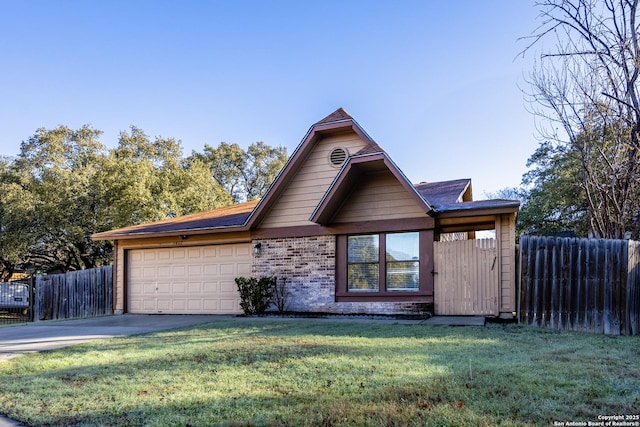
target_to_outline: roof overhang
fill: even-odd
[[[350,157],[341,169],[312,214],[309,220],[321,225],[329,225],[332,220],[355,187],[368,174],[383,172],[387,171],[392,173],[407,192],[425,212],[425,214],[432,214],[433,208],[421,196],[400,170],[384,152]]]
[[[493,229],[495,226],[496,217],[502,215],[517,215],[520,205],[520,201],[498,199],[496,200],[489,200],[457,203],[441,207],[435,214],[438,226],[443,232],[474,231]]]
[[[93,234],[91,240],[119,240],[158,237],[169,237],[174,236],[240,232],[248,230],[246,223],[250,214],[258,202],[253,201],[238,204],[203,212],[186,215],[175,218],[121,228]]]

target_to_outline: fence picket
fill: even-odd
[[[520,306],[518,316],[520,323],[554,329],[587,331],[615,335],[634,335],[640,333],[640,242],[619,240],[562,238],[523,236],[520,242]]]
[[[55,275],[41,276],[36,277],[36,299],[34,305],[34,321],[86,317],[93,317],[112,314],[112,266],[106,266],[94,269],[84,270]]]

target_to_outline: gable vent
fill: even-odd
[[[330,163],[331,165],[337,167],[342,166],[342,165],[346,160],[348,156],[348,153],[346,149],[338,147],[340,148],[338,148],[333,149],[330,153],[329,157]]]

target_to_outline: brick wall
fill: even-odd
[[[286,311],[295,312],[346,314],[374,314],[387,315],[410,314],[424,314],[431,308],[419,303],[377,302],[335,302],[335,236],[316,236],[312,237],[254,240],[252,246],[261,243],[261,253],[253,258],[252,277],[277,276],[279,284],[286,277],[287,302]]]

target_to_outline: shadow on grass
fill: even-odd
[[[559,333],[510,325],[496,325],[484,328],[459,328],[315,321],[273,322],[242,320],[207,324],[189,328],[92,343],[16,359],[0,371],[0,410],[33,425],[462,425],[515,425],[538,424],[561,418],[594,420],[598,413],[629,413],[640,401],[638,340],[604,338],[591,335]],[[608,354],[607,364],[596,368],[600,356]]]

